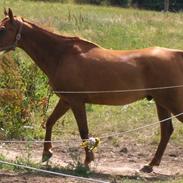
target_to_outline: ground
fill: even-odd
[[[95,156],[95,161],[90,168],[92,173],[88,175],[90,178],[113,182],[121,182],[125,178],[147,182],[145,181],[171,181],[180,177],[183,176],[183,166],[182,162],[183,158],[183,148],[172,143],[169,143],[161,164],[159,167],[154,168],[154,172],[149,174],[145,174],[139,171],[142,166],[150,161],[155,151],[157,145],[142,143],[136,143],[135,140],[130,140],[122,138],[119,144],[115,146],[106,141],[100,144]],[[73,173],[70,168],[77,164],[77,162],[84,157],[78,158],[80,154],[84,154],[82,149],[78,148],[77,145],[72,143],[66,146],[63,141],[63,143],[55,144],[53,149],[54,155],[50,161],[49,166],[52,171],[60,171],[66,173]],[[23,183],[29,182],[30,183],[39,183],[43,182],[47,183],[52,182],[56,183],[69,182],[75,183],[76,182],[86,182],[86,181],[60,177],[56,176],[48,175],[42,173],[34,172],[24,172],[18,171],[16,174],[15,171],[10,171],[0,170],[0,183],[15,183],[13,182]],[[23,144],[16,145],[12,144],[5,144],[1,146],[1,153],[5,155],[8,160],[19,160],[23,157],[29,157],[29,160],[36,162],[40,162],[42,150],[42,146],[40,144],[34,145],[30,148],[26,148]],[[80,175],[82,172],[80,169]]]

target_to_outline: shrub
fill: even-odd
[[[37,67],[33,64],[25,64],[26,60],[21,59],[18,55],[14,54],[14,55],[10,53],[4,56],[0,60],[0,129],[4,129],[5,138],[28,138],[32,131],[25,130],[24,126],[34,126],[35,121],[35,114],[43,112],[45,108],[46,102],[42,102],[47,98],[47,92],[45,92],[48,88],[47,81],[43,75]]]

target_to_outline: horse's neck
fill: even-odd
[[[35,62],[40,68],[49,78],[50,79],[54,79],[59,60],[61,60],[63,55],[64,55],[68,53],[68,49],[72,55],[73,50],[75,54],[76,51],[80,52],[83,51],[85,52],[95,47],[99,47],[91,42],[77,38],[67,37],[57,35],[53,33],[47,31],[33,24],[28,22],[24,22],[24,25],[22,31],[22,37],[19,44],[19,47],[23,49]]]
[[[54,76],[55,70],[57,67],[58,62],[62,53],[63,48],[65,45],[63,44],[62,39],[58,39],[57,36],[52,33],[50,33],[36,26],[32,25],[24,24],[22,32],[22,36],[19,47],[23,49],[35,62],[48,77],[51,78]]]

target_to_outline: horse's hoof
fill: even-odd
[[[42,162],[46,162],[47,161],[51,158],[53,154],[51,150],[47,151],[49,152],[43,152],[42,158]]]
[[[88,171],[90,169],[89,164],[88,162],[84,162],[84,166]]]
[[[87,167],[89,170],[89,165],[93,160],[94,162],[94,155],[92,153],[89,158],[85,159],[84,164],[86,169]]]
[[[145,165],[142,169],[139,170],[142,172],[147,173],[151,173],[153,171],[153,167],[149,165]]]
[[[90,152],[88,152],[85,159],[84,163],[85,165],[89,165],[93,160],[94,162],[94,155],[92,151]]]

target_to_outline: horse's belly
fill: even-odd
[[[146,95],[142,92],[128,92],[128,94],[126,93],[114,93],[112,94],[108,93],[94,94],[90,94],[87,98],[87,103],[99,104],[106,105],[123,105],[131,103],[144,98],[145,96]]]

